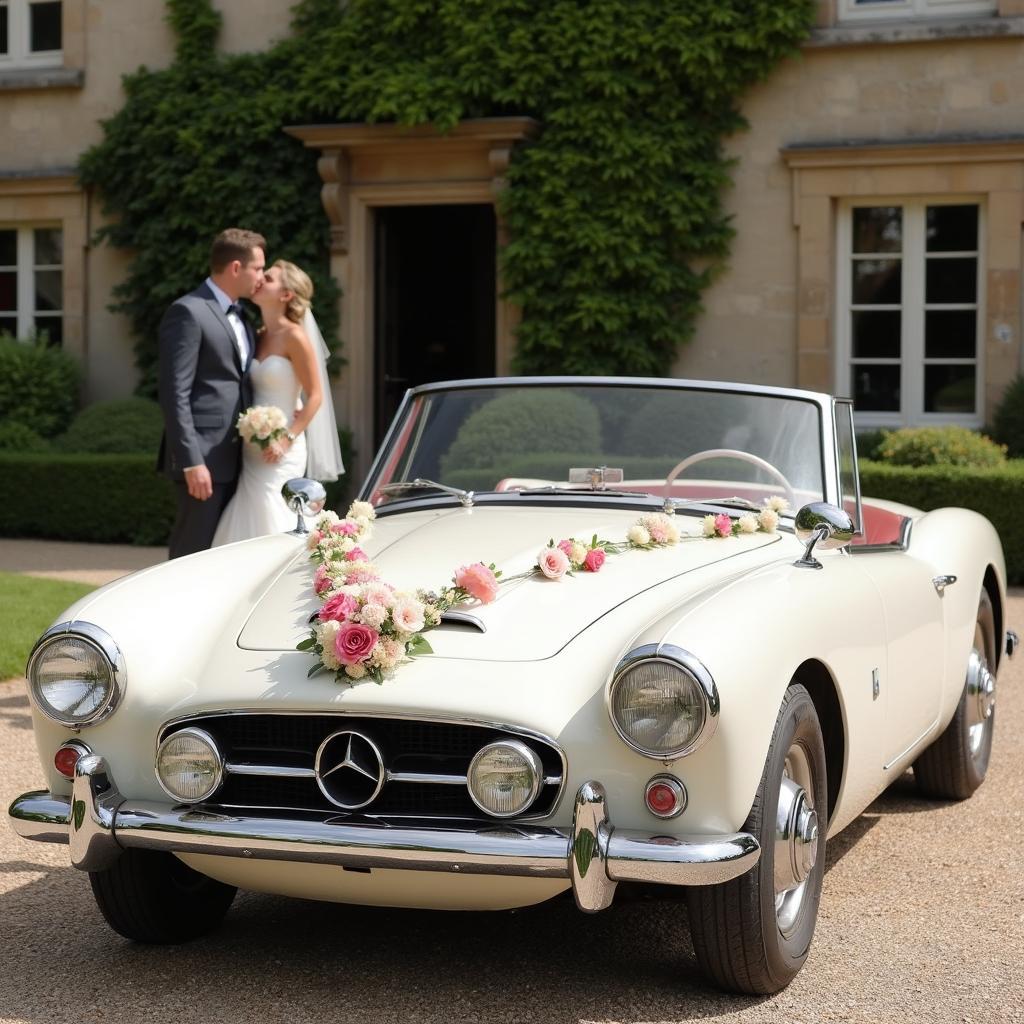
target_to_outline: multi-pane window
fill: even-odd
[[[840,0],[839,19],[844,22],[885,18],[939,17],[972,14],[988,14],[995,13],[998,5],[996,0]]]
[[[0,0],[0,70],[7,67],[56,65],[61,63],[63,42],[62,33],[62,3],[57,0]]]
[[[26,338],[36,335],[45,336],[51,344],[60,344],[63,339],[63,241],[61,228],[56,227],[0,228],[0,333]]]
[[[977,424],[981,417],[979,355],[980,208],[977,203],[918,202],[848,207],[841,221],[842,254],[837,292],[839,300],[839,390],[853,397],[860,424],[894,425],[944,421]]]

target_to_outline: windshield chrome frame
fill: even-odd
[[[359,500],[368,500],[371,494],[370,483],[379,473],[386,462],[394,439],[400,436],[414,402],[422,396],[438,392],[519,387],[622,387],[711,392],[792,399],[813,404],[818,412],[821,470],[825,501],[840,507],[841,495],[838,456],[838,438],[835,423],[835,399],[827,394],[792,388],[714,381],[668,378],[595,376],[567,376],[563,375],[477,378],[428,383],[407,390],[378,450],[358,494]],[[447,503],[452,500],[445,495],[436,495]]]

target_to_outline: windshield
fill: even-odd
[[[570,471],[605,468],[622,472],[607,474],[606,491],[690,500],[734,497],[757,504],[774,495],[786,497],[792,508],[824,496],[819,408],[812,400],[706,389],[604,384],[512,384],[492,387],[469,387],[425,392],[415,397],[378,460],[366,492],[377,505],[423,495],[430,486],[398,487],[398,482],[428,481],[476,492],[593,491],[593,485]]]

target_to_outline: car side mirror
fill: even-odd
[[[827,502],[813,502],[802,507],[796,514],[794,521],[794,531],[798,539],[807,545],[802,557],[793,564],[797,567],[821,569],[823,564],[812,556],[816,544],[823,550],[827,550],[845,547],[852,541],[854,534],[854,525],[850,516],[843,510]]]
[[[310,517],[320,514],[326,502],[326,490],[319,481],[305,478],[294,478],[287,481],[282,487],[282,496],[289,508],[297,513],[297,525],[290,533],[294,535],[303,535],[309,532],[303,517]]]

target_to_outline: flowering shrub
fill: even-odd
[[[369,538],[376,512],[368,502],[354,502],[343,519],[329,511],[318,517],[306,543],[312,559],[318,563],[313,580],[314,591],[323,603],[313,620],[310,635],[296,646],[299,650],[316,653],[318,660],[309,672],[333,671],[338,682],[352,682],[368,677],[380,684],[404,659],[433,652],[423,633],[439,624],[445,611],[471,600],[484,605],[496,600],[501,582],[534,576],[554,582],[577,571],[594,573],[600,571],[609,554],[677,545],[683,537],[673,516],[660,513],[644,515],[628,529],[626,541],[614,542],[593,536],[588,543],[571,537],[547,542],[528,571],[504,578],[494,564],[474,563],[456,569],[450,585],[439,592],[419,590],[412,594],[399,591],[383,580],[359,544]],[[727,514],[705,517],[704,535],[709,537],[775,531],[786,501],[776,496],[756,515],[746,515],[735,521]]]
[[[1006,448],[993,442],[987,437],[964,427],[948,426],[944,427],[908,428],[885,433],[874,458],[892,465],[919,466],[942,465],[984,467],[1001,465],[1005,460]]]

